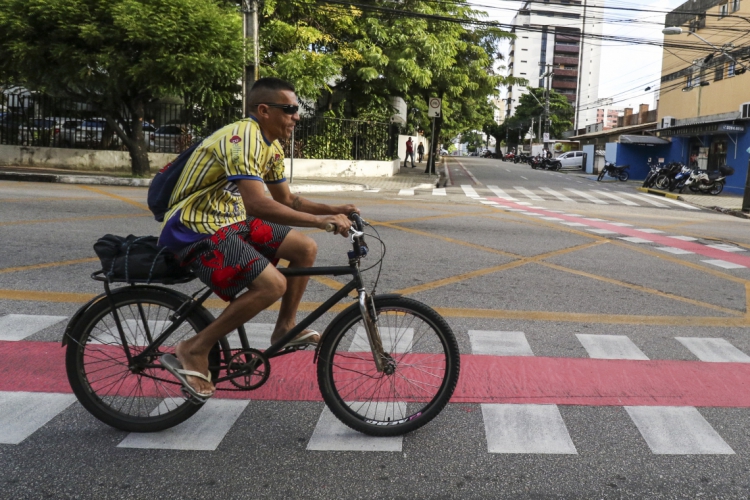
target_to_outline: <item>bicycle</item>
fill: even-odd
[[[284,276],[351,275],[352,279],[265,351],[250,348],[244,325],[237,329],[242,348],[231,349],[225,336],[216,344],[209,355],[209,370],[218,391],[251,391],[259,388],[270,378],[271,359],[305,349],[285,345],[353,291],[357,290],[357,300],[336,316],[323,332],[312,359],[317,363],[317,383],[324,401],[334,415],[348,426],[362,433],[375,436],[393,436],[408,433],[426,424],[439,414],[451,397],[458,381],[460,365],[458,346],[451,328],[437,312],[421,302],[395,294],[371,295],[366,292],[361,272],[379,266],[373,290],[377,287],[385,254],[385,244],[376,234],[366,234],[379,240],[382,247],[380,258],[373,266],[361,271],[359,262],[368,254],[364,226],[373,227],[352,213],[353,228],[348,235],[353,249],[348,252],[349,266],[278,269]],[[164,430],[183,422],[198,411],[204,402],[188,395],[179,383],[158,362],[161,355],[174,352],[174,345],[204,329],[215,317],[202,305],[212,293],[206,286],[189,296],[170,288],[134,280],[110,280],[100,270],[90,276],[104,283],[105,292],[82,307],[69,322],[63,340],[66,351],[66,371],[73,391],[80,402],[93,416],[113,427],[130,432],[152,432]],[[157,281],[159,285],[169,285],[191,281],[194,275],[182,279]],[[110,281],[129,285],[112,289]]]

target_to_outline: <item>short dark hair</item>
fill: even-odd
[[[249,104],[250,108],[259,104],[271,101],[274,94],[281,91],[288,91],[295,92],[295,87],[290,83],[279,78],[271,77],[265,77],[256,81],[251,88],[248,97]]]

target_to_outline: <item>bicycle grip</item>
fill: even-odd
[[[332,223],[328,223],[325,228],[325,231],[328,232],[335,232],[337,227],[336,225]]]

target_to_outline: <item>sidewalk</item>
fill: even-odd
[[[722,194],[717,196],[685,193],[681,194],[673,193],[656,189],[639,187],[637,190],[643,192],[663,196],[695,205],[725,213],[739,217],[750,219],[750,214],[741,212],[743,196],[729,195]]]
[[[357,191],[363,191],[368,189],[395,190],[414,188],[422,184],[435,185],[438,179],[436,175],[430,176],[424,173],[426,163],[417,164],[415,169],[401,167],[400,172],[392,177],[315,177],[311,178],[293,177],[290,187],[293,192],[302,193]],[[78,184],[147,187],[152,179],[131,177],[126,173],[111,172],[79,171],[75,170],[29,167],[0,166],[0,180]],[[437,164],[437,170],[442,169],[442,164]]]

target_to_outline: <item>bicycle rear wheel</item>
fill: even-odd
[[[70,384],[79,401],[92,415],[112,427],[131,432],[155,432],[172,427],[184,421],[198,411],[201,405],[187,399],[182,392],[180,384],[164,369],[160,367],[157,355],[142,366],[130,367],[109,300],[105,298],[96,303],[86,312],[72,332],[66,351],[66,369]],[[188,297],[177,292],[144,287],[134,287],[114,294],[113,301],[132,356],[139,354],[154,339],[171,326],[177,309]],[[166,340],[159,349],[159,354],[174,353],[174,347],[178,342],[193,336],[207,326],[214,319],[203,307],[195,309],[189,316]],[[223,339],[213,350],[209,359],[215,379],[217,375],[221,349],[228,348]]]
[[[377,436],[393,436],[408,433],[430,422],[445,407],[458,382],[460,359],[457,343],[451,329],[442,317],[428,306],[412,299],[400,297],[375,298],[379,329],[383,346],[391,361],[392,373],[377,372],[365,330],[364,321],[358,309],[353,310],[334,325],[322,341],[318,363],[318,380],[321,392],[328,407],[344,424],[362,433]]]

